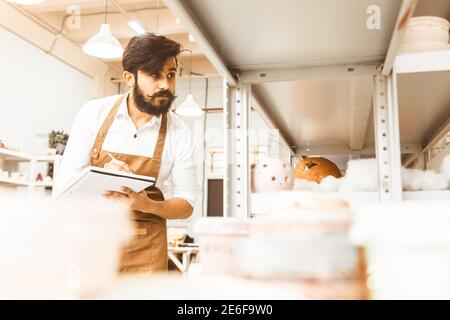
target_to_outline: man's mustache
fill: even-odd
[[[166,97],[170,99],[174,99],[175,97],[175,95],[171,93],[171,92],[167,90],[162,90],[164,91],[160,91],[148,97],[153,100],[154,99],[160,97]]]

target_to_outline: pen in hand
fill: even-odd
[[[112,157],[112,154],[108,152],[107,151],[107,155],[113,160],[116,160],[117,161],[116,157],[115,159],[113,155]]]

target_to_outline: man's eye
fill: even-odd
[[[172,72],[167,75],[167,76],[170,80],[171,79],[176,77],[176,74]]]

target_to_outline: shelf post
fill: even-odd
[[[225,92],[224,96],[226,100],[224,114],[225,127],[226,131],[224,144],[225,148],[225,161],[226,159],[224,186],[224,216],[245,218],[249,217],[250,207],[250,177],[251,173],[249,161],[249,137],[248,133],[249,125],[251,85],[238,83],[237,87],[229,88],[225,88]]]
[[[223,191],[223,217],[231,217],[232,199],[231,197],[232,193],[231,183],[232,179],[231,175],[232,169],[231,165],[232,163],[231,142],[232,138],[231,132],[232,124],[232,93],[233,89],[227,84],[226,80],[223,80],[223,94],[224,104],[223,117],[224,139],[224,168]]]
[[[36,173],[37,163],[36,159],[32,159],[30,162],[29,169],[29,179],[28,194],[29,196],[33,195],[34,190],[36,182]]]
[[[374,94],[373,98],[375,137],[376,147],[376,156],[378,168],[378,186],[379,200],[383,203],[387,203],[402,200],[401,161],[401,154],[399,124],[396,79],[395,75],[387,77],[380,75],[374,77]]]
[[[55,158],[53,162],[53,182],[54,182],[58,174],[59,168],[60,168],[60,164],[62,160],[62,156],[57,155]]]

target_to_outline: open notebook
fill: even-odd
[[[60,193],[59,197],[74,196],[82,195],[83,196],[101,196],[105,190],[117,191],[121,192],[120,188],[124,186],[129,188],[136,192],[139,192],[155,183],[155,177],[139,175],[97,167],[89,166],[83,170],[73,179],[71,181],[64,191]]]

